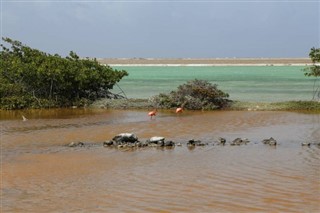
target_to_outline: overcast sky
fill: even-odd
[[[269,0],[259,1],[226,1],[150,1],[89,1],[36,0],[32,1],[19,0],[1,0],[1,37],[8,37],[33,47],[52,54],[57,53],[65,57],[72,50],[82,57],[111,58],[131,58],[135,57],[152,58],[201,58],[224,57],[308,57],[310,47],[320,47],[320,0],[310,1],[306,0],[276,1]]]

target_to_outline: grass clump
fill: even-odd
[[[234,101],[231,105],[229,109],[234,110],[244,110],[253,111],[260,110],[269,111],[296,111],[300,110],[311,111],[320,111],[320,102],[314,101],[292,101],[278,102],[268,103],[254,102],[250,102]]]

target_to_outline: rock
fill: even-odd
[[[200,140],[196,140],[192,139],[188,141],[187,146],[204,146],[208,144],[201,142]]]
[[[246,144],[250,142],[247,138],[237,138],[233,140],[230,145],[241,145]]]
[[[164,144],[164,146],[168,147],[172,147],[176,145],[175,144],[173,141],[166,141]]]
[[[241,145],[242,141],[241,138],[237,138],[233,140],[230,145]]]
[[[196,141],[193,139],[192,139],[188,141],[187,146],[195,146]]]
[[[132,133],[122,133],[118,135],[113,138],[112,140],[118,143],[121,142],[134,143],[138,141],[138,139],[136,135]]]
[[[153,136],[155,137],[152,137],[148,140],[145,142],[149,145],[147,146],[156,147],[171,147],[175,145],[176,144],[172,141],[165,141],[165,138],[163,137]]]
[[[140,142],[136,142],[135,145],[137,147],[145,147],[149,145],[146,143]]]
[[[175,143],[172,141],[161,141],[156,144],[157,143],[150,143],[149,147],[150,146],[153,147],[162,148],[169,149],[173,149],[175,147]]]
[[[204,143],[200,141],[199,143],[196,143],[196,146],[204,146],[208,145],[208,143]]]
[[[225,145],[226,141],[226,139],[224,138],[219,137],[217,143],[219,145]]]
[[[72,143],[68,144],[68,147],[83,147],[84,145],[84,143],[82,142],[70,142]]]
[[[125,148],[127,146],[125,144],[121,144],[116,147],[118,148]]]
[[[275,140],[271,140],[269,143],[270,146],[276,146],[277,145],[277,141]]]
[[[114,145],[114,141],[110,140],[111,141],[104,141],[103,144],[104,147],[109,146],[110,146]]]
[[[136,143],[127,143],[126,146],[128,148],[135,148],[136,147]]]
[[[276,146],[277,145],[277,141],[272,137],[268,138],[270,139],[266,139],[262,140],[263,145],[264,144],[267,144],[272,146]]]
[[[311,145],[311,143],[309,142],[305,142],[301,143],[302,146],[306,146],[310,147]]]
[[[164,142],[165,138],[164,137],[154,136],[155,137],[151,137],[148,141],[150,143],[156,143],[156,144]]]
[[[162,140],[158,141],[155,141],[154,144],[158,144],[156,145],[162,147],[165,146],[165,142]]]
[[[177,142],[177,146],[181,146],[183,145],[179,142],[178,144]]]

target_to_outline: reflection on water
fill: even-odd
[[[320,134],[320,114],[289,112],[243,112],[229,111],[211,112],[187,111],[183,114],[177,115],[169,111],[161,111],[156,118],[151,120],[144,111],[88,110],[67,110],[10,112],[1,112],[1,137],[2,181],[1,188],[2,212],[320,212],[320,147],[313,145],[309,148],[300,146],[301,142],[319,142]],[[135,132],[141,141],[155,135],[164,136],[168,139],[183,143],[182,147],[171,149],[146,148],[133,151],[102,148],[102,142],[121,132]],[[186,141],[193,138],[211,142],[221,136],[230,141],[237,137],[247,137],[252,142],[243,146],[213,146],[199,147],[189,151],[185,145]],[[71,148],[63,146],[73,141],[84,141],[94,145],[84,148]],[[272,136],[278,140],[279,145],[275,147],[262,145],[261,140]],[[22,113],[30,119],[24,123],[21,118]]]

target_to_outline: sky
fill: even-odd
[[[192,1],[184,0],[152,0],[137,1],[131,0],[122,1],[58,0],[1,0],[1,37],[7,37],[20,41],[28,46],[53,54],[64,56],[68,55],[70,51],[74,51],[81,57],[110,58],[218,58],[233,57],[242,58],[253,57],[257,58],[264,57],[278,58],[307,57],[311,47],[320,47],[320,0],[261,0],[226,0],[222,1],[208,0]]]

